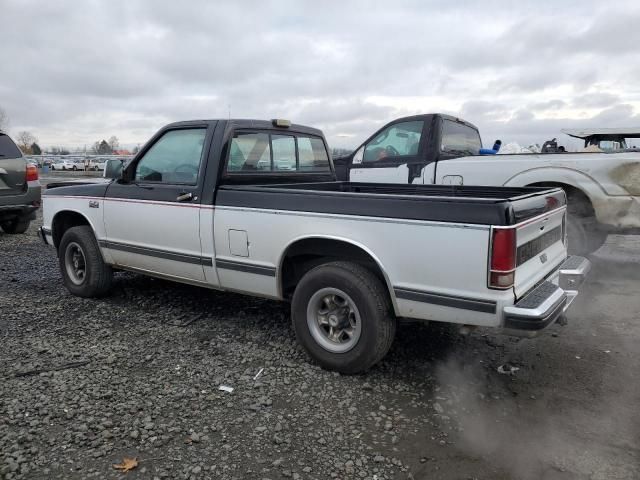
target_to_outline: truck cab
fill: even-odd
[[[444,114],[426,114],[400,118],[389,123],[375,133],[353,152],[347,156],[334,159],[338,180],[364,181],[382,181],[414,183],[424,183],[418,179],[425,174],[425,169],[435,174],[435,168],[429,169],[429,165],[446,160],[466,156],[477,155],[482,148],[482,143],[478,127],[460,118]],[[457,174],[444,179],[443,184],[463,184],[463,180]]]

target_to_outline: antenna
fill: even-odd
[[[228,119],[230,119],[231,115],[231,106],[232,105],[228,104]]]

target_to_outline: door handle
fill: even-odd
[[[186,192],[181,194],[175,199],[180,202],[185,201],[192,200],[193,198],[193,194],[190,192]]]

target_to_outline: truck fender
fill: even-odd
[[[392,283],[383,264],[377,256],[367,247],[359,242],[343,237],[319,234],[312,235],[302,235],[291,240],[282,251],[277,263],[276,278],[279,298],[283,298],[282,283],[282,272],[284,261],[291,247],[297,243],[307,240],[327,240],[337,242],[345,243],[357,248],[363,252],[374,261],[383,277],[395,312],[399,311],[397,305]]]
[[[503,185],[513,187],[522,187],[539,183],[552,183],[568,185],[584,193],[590,200],[593,205],[599,200],[603,200],[606,194],[603,188],[596,180],[585,173],[564,167],[539,167],[517,173],[506,181]]]
[[[67,229],[79,225],[86,224],[90,226],[97,241],[98,239],[95,227],[86,215],[81,211],[71,208],[66,208],[57,212],[53,217],[51,223],[52,236],[54,240],[54,245],[57,249],[59,242],[63,235],[63,234],[56,234],[56,227],[62,217],[68,215],[75,217],[75,220],[68,224]],[[65,226],[64,222],[61,226]]]

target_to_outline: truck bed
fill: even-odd
[[[513,225],[566,204],[565,194],[560,188],[517,188],[445,185],[411,185],[341,182],[323,182],[317,183],[279,184],[273,185],[225,185],[219,187],[215,202],[216,206],[224,206],[353,215],[468,224],[497,225]]]

